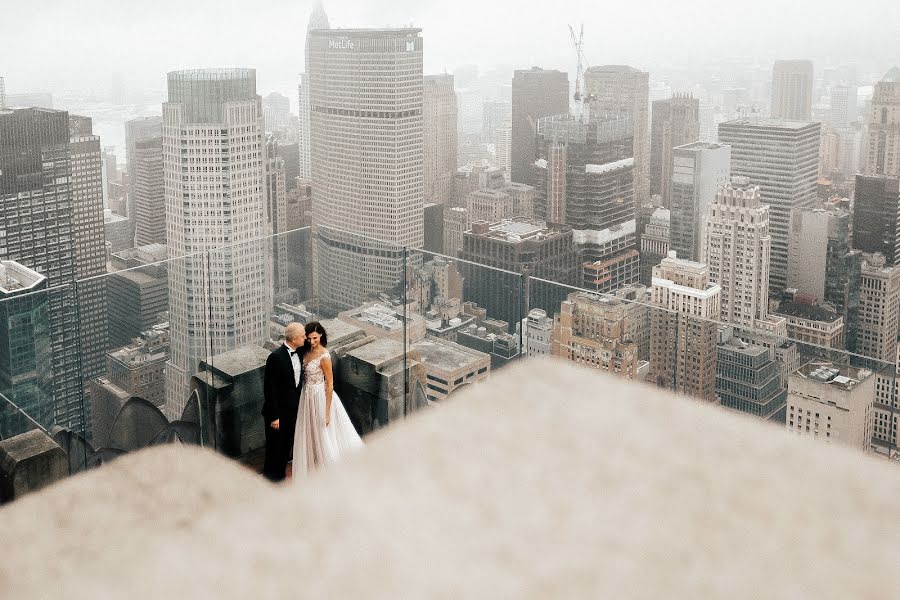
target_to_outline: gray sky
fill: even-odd
[[[528,8],[533,4],[506,0],[335,0],[324,4],[333,26],[413,25],[424,28],[426,72],[439,72],[474,62],[485,70],[502,63],[524,68],[535,64],[574,71],[574,57],[566,24],[585,22],[586,54],[591,64],[626,63],[653,71],[672,65],[679,67],[745,55],[769,62],[775,57],[805,57],[824,63],[871,61],[877,70],[900,60],[900,2],[889,0],[759,0],[755,2],[636,0],[626,1],[568,0],[546,3],[554,10]],[[36,3],[0,0],[0,75],[6,75],[8,91],[107,91],[117,74],[128,88],[164,90],[165,72],[173,69],[220,66],[257,67],[261,93],[273,89],[290,91],[302,66],[303,39],[312,2],[275,0],[257,4],[248,0],[94,0],[87,2],[52,0]]]

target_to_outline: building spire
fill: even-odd
[[[316,29],[330,29],[330,23],[321,1],[317,1],[314,5],[308,24],[307,30],[310,31]]]

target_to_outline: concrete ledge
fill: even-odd
[[[714,408],[550,360],[514,366],[446,403],[368,438],[368,448],[298,486],[273,487],[229,460],[199,449],[173,446],[146,450],[22,499],[0,511],[0,530],[10,551],[0,563],[0,598],[45,597],[49,590],[67,590],[68,597],[103,598],[213,597],[230,598],[457,598],[461,597],[536,598],[900,598],[900,469],[852,451],[791,437],[781,430]]]
[[[68,475],[68,459],[64,451],[43,431],[35,429],[0,442],[0,503],[14,500],[58,481]]]

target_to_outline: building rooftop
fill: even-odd
[[[125,365],[133,367],[149,363],[168,359],[169,341],[167,327],[157,325],[152,330],[143,333],[141,338],[128,345],[107,353],[111,358]]]
[[[642,73],[639,69],[626,65],[603,65],[599,66],[592,66],[587,69],[586,73],[598,73],[603,72],[608,73],[612,72],[617,73]]]
[[[447,371],[454,371],[458,369],[469,368],[485,360],[490,361],[489,355],[443,339],[429,337],[412,345],[412,349],[421,355],[421,362],[427,366]]]
[[[322,37],[332,36],[339,37],[343,35],[351,35],[381,37],[390,37],[402,34],[407,35],[417,34],[421,33],[422,29],[413,27],[405,28],[339,28],[317,29],[310,29],[308,33],[311,35]]]
[[[472,227],[465,235],[476,235],[513,243],[517,243],[526,240],[538,240],[562,234],[562,230],[543,221],[532,219],[517,218],[504,220],[490,224],[483,222],[473,223]],[[486,227],[488,231],[482,231]]]
[[[858,385],[870,378],[874,374],[871,370],[836,364],[827,361],[813,360],[803,365],[793,376],[840,388],[846,391],[850,391]]]
[[[201,363],[212,367],[215,371],[231,377],[235,377],[257,369],[265,363],[271,351],[256,345],[246,345],[215,356],[210,359]]]
[[[793,130],[798,130],[813,126],[818,126],[818,123],[802,121],[794,121],[762,117],[744,117],[720,123],[720,126],[743,126],[780,129]]]
[[[754,344],[750,344],[733,335],[732,337],[719,345],[720,348],[729,350],[736,353],[754,357],[760,355],[770,353],[769,349],[759,345]]]
[[[840,315],[822,306],[805,304],[795,302],[785,301],[780,304],[776,314],[816,321],[831,323],[843,318]]]
[[[371,302],[355,309],[341,313],[341,316],[352,319],[378,327],[387,331],[396,331],[403,328],[403,315],[394,308],[385,304],[378,302]]]
[[[386,362],[403,357],[403,344],[399,341],[387,338],[379,338],[351,350],[347,354],[362,361],[378,367]]]
[[[707,141],[697,141],[675,147],[674,150],[690,151],[713,150],[730,147],[730,145]]]
[[[0,262],[0,293],[9,294],[15,292],[22,292],[34,289],[47,279],[36,271],[22,265],[17,262],[4,260]]]
[[[329,346],[333,347],[342,344],[347,340],[364,336],[364,330],[354,325],[338,319],[327,319],[320,322],[328,335]]]

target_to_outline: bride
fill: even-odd
[[[293,478],[298,481],[317,468],[337,461],[341,455],[350,450],[362,447],[363,443],[353,426],[338,396],[333,392],[333,378],[331,358],[327,349],[327,334],[320,322],[311,322],[306,325],[306,344],[303,359],[303,383],[297,419],[293,453]]]

